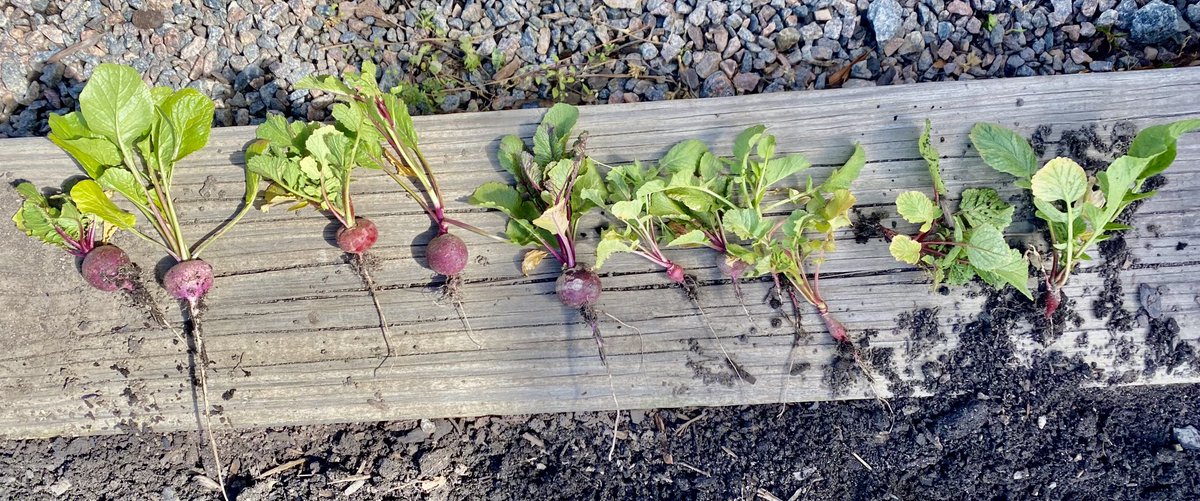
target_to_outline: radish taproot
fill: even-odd
[[[453,303],[470,339],[475,343],[459,290],[461,273],[465,269],[469,256],[466,244],[462,239],[449,233],[452,226],[502,241],[507,241],[481,229],[447,216],[446,203],[433,168],[421,151],[418,137],[406,103],[394,89],[380,89],[375,63],[368,60],[363,62],[360,72],[349,71],[340,77],[328,75],[308,76],[296,83],[295,88],[315,90],[330,93],[338,101],[342,111],[333,113],[342,123],[351,118],[358,121],[353,130],[358,135],[371,138],[373,143],[359,152],[370,160],[366,163],[375,168],[380,168],[400,186],[428,215],[437,234],[426,246],[426,267],[447,278],[442,286],[443,295]]]
[[[367,254],[379,239],[379,229],[373,221],[356,213],[351,188],[354,169],[360,167],[379,168],[374,159],[380,155],[379,139],[364,117],[345,104],[339,103],[332,108],[337,124],[327,126],[317,122],[289,122],[280,115],[272,115],[256,129],[257,140],[246,149],[247,169],[270,182],[263,192],[262,211],[279,204],[288,204],[291,211],[310,206],[328,215],[340,224],[335,236],[336,246],[347,254],[347,259],[359,276],[374,306],[385,351],[375,372],[393,355],[388,322],[377,296],[377,288],[369,269]]]
[[[178,262],[165,275],[171,278],[164,283],[170,294],[186,303],[188,332],[194,344],[203,401],[204,431],[208,436],[223,497],[229,499],[224,487],[224,473],[211,429],[207,387],[207,366],[209,362],[201,333],[199,314],[202,302],[212,285],[212,269],[199,258],[202,252],[237,223],[250,208],[257,193],[258,175],[246,170],[245,191],[240,210],[191,246],[186,241],[171,189],[177,162],[205,146],[208,142],[214,115],[214,102],[194,89],[173,90],[166,87],[149,88],[133,67],[105,63],[96,68],[79,96],[80,110],[64,115],[51,114],[49,139],[73,157],[90,179],[78,182],[71,190],[71,197],[79,209],[161,248]],[[151,226],[153,233],[144,233],[135,226],[136,216],[117,207],[110,198],[109,192],[119,193]]]

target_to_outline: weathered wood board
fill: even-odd
[[[821,379],[834,348],[814,314],[802,319],[812,338],[795,350],[794,361],[809,368],[784,377],[792,337],[787,326],[771,327],[777,314],[762,302],[767,283],[743,284],[753,327],[704,250],[675,253],[705,284],[701,297],[709,319],[731,355],[756,379],[755,383],[704,381],[729,373],[713,340],[682,294],[641,259],[621,255],[605,266],[602,308],[627,324],[603,321],[612,373],[611,383],[585,325],[553,297],[554,268],[546,263],[529,277],[520,276],[518,249],[464,234],[476,259],[465,274],[464,307],[474,331],[468,336],[454,309],[429,286],[434,276],[420,265],[429,224],[422,212],[383,174],[368,173],[357,183],[357,208],[380,225],[378,284],[395,354],[376,372],[383,350],[376,314],[360,280],[326,239],[331,221],[313,211],[252,213],[204,256],[219,273],[204,319],[214,403],[222,407],[220,426],[242,427],[493,414],[740,404],[870,397],[866,384],[837,396]],[[1046,157],[1053,155],[1061,131],[1095,124],[1103,133],[1125,119],[1138,127],[1200,114],[1200,67],[1146,72],[973,81],[583,108],[579,127],[589,131],[592,156],[606,163],[655,159],[677,141],[698,137],[726,155],[738,131],[763,122],[779,137],[779,151],[806,153],[820,177],[847,158],[855,141],[864,144],[870,160],[855,188],[862,208],[891,210],[892,199],[903,189],[928,189],[928,177],[915,145],[924,118],[931,118],[948,183],[954,192],[969,184],[1009,184],[985,166],[968,146],[967,133],[975,121],[995,121],[1029,134],[1039,125],[1051,126]],[[83,284],[66,254],[35,243],[3,223],[0,236],[0,437],[14,438],[196,428],[197,421],[187,377],[188,356],[172,331],[150,327],[143,312]],[[822,287],[834,310],[853,332],[878,329],[873,346],[896,347],[901,375],[920,387],[920,364],[956,346],[953,326],[978,314],[983,299],[969,290],[943,295],[931,292],[922,274],[891,259],[884,243],[856,244],[848,234],[824,269]],[[1200,206],[1200,134],[1184,138],[1167,187],[1140,210],[1139,227],[1126,235],[1135,259],[1120,276],[1127,308],[1136,309],[1138,284],[1163,286],[1163,310],[1177,320],[1186,343],[1200,338],[1200,229],[1193,223]],[[417,127],[456,216],[486,229],[502,229],[501,215],[471,207],[464,202],[476,184],[502,178],[494,154],[499,138],[512,132],[529,137],[541,113],[540,109],[417,118]],[[253,128],[216,129],[209,144],[176,172],[176,191],[187,234],[194,239],[231,214],[240,197],[242,148],[253,137]],[[1141,375],[1143,328],[1112,334],[1091,313],[1089,296],[1104,285],[1096,271],[1085,266],[1068,287],[1086,321],[1049,347],[1084,355],[1108,372],[1136,374],[1133,384],[1200,381],[1193,371]],[[43,138],[0,140],[0,179],[53,185],[77,171],[67,157]],[[929,350],[908,352],[908,333],[894,327],[898,313],[935,306],[948,341]],[[162,256],[134,238],[121,242],[141,265],[150,269]],[[2,188],[0,210],[10,215],[19,204],[13,190]],[[179,309],[151,284],[169,319],[180,322]],[[597,239],[595,220],[581,238],[585,261]],[[1117,339],[1132,347],[1132,357],[1117,358]],[[1024,354],[1039,348],[1026,336]]]

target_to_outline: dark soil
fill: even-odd
[[[1079,388],[1106,377],[1102,370],[1052,351],[1038,353],[1028,362],[1015,360],[1013,340],[1042,311],[1013,292],[989,296],[982,313],[947,334],[928,327],[936,312],[919,309],[898,322],[922,338],[956,335],[961,343],[951,354],[923,366],[931,398],[896,398],[888,402],[862,401],[699,409],[635,411],[622,421],[615,454],[610,462],[612,414],[582,413],[284,428],[222,434],[220,442],[237,499],[324,499],[355,489],[354,499],[755,499],[759,492],[787,499],[901,499],[1195,499],[1200,492],[1200,452],[1179,447],[1171,429],[1200,424],[1200,385],[1147,388]],[[11,499],[48,499],[55,488],[71,499],[138,499],[217,498],[200,477],[206,452],[195,433],[172,433],[4,442],[0,454],[0,480]],[[1194,348],[1177,340],[1173,319],[1142,307],[1141,315],[1160,314],[1150,326],[1154,345],[1173,348],[1148,354],[1163,368],[1195,360]],[[867,348],[872,363],[888,364],[894,353]],[[265,478],[255,478],[266,470],[298,460],[294,466]],[[885,369],[878,376],[893,379]]]

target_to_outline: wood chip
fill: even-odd
[[[359,490],[364,486],[365,486],[366,480],[360,479],[355,481],[343,491],[343,495],[349,496],[355,493]]]
[[[293,460],[282,464],[265,471],[255,477],[260,480],[304,464],[308,460],[305,458]]]
[[[758,488],[756,492],[756,497],[762,499],[769,501],[783,501],[782,499],[774,495],[770,492],[762,488]]]

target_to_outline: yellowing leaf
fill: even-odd
[[[916,265],[920,261],[922,248],[922,244],[903,234],[894,237],[889,245],[889,250],[892,256],[899,261],[912,265]]]
[[[529,276],[546,257],[549,256],[549,252],[542,249],[530,249],[525,254],[522,260],[521,269],[523,276]]]
[[[932,222],[936,220],[942,216],[942,212],[927,195],[921,192],[913,191],[908,191],[899,195],[896,200],[897,211],[907,222],[918,224],[922,224],[921,231],[927,231],[930,229]]]

